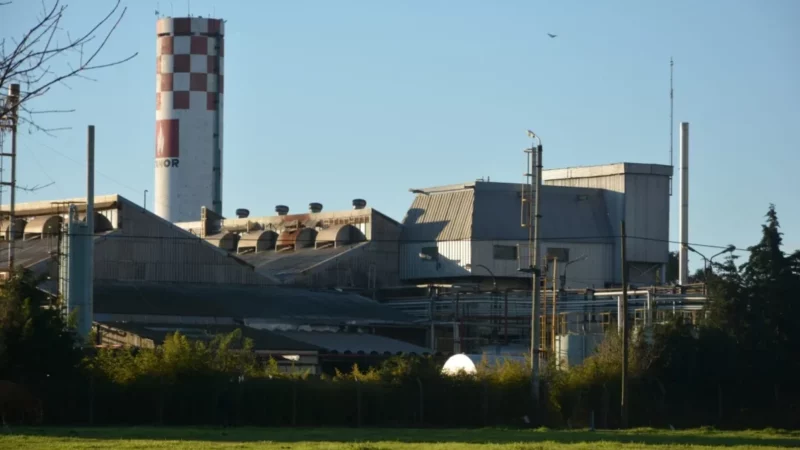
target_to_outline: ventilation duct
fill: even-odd
[[[363,209],[365,208],[367,203],[366,200],[362,199],[355,199],[352,201],[353,209]]]
[[[100,233],[105,232],[113,230],[113,226],[110,220],[104,215],[99,212],[94,212],[94,233]],[[86,218],[86,212],[82,212],[78,214],[78,220],[85,222]]]
[[[14,231],[15,239],[22,239],[24,234],[25,226],[26,228],[27,223],[24,219],[20,218],[15,218],[14,222],[15,224]],[[2,238],[8,240],[9,238],[9,228],[10,222],[4,222],[2,225]]]
[[[289,210],[289,207],[285,205],[277,205],[275,208],[276,213],[280,216],[284,216],[288,214]]]
[[[276,251],[290,251],[314,246],[316,231],[310,228],[297,228],[284,230],[279,236],[276,242]]]
[[[61,215],[53,215],[49,216],[39,216],[33,219],[26,225],[24,234],[25,238],[32,237],[38,237],[55,236],[60,232],[63,219]]]
[[[334,225],[323,229],[317,234],[315,246],[318,249],[322,248],[337,247],[363,241],[366,239],[363,233],[357,228],[350,224],[342,224],[340,225]]]
[[[312,213],[318,213],[322,211],[323,208],[323,204],[314,202],[309,204],[309,211]]]
[[[269,230],[262,230],[258,231],[253,231],[242,234],[238,242],[238,253],[260,252],[275,249],[278,235],[275,231]]]
[[[231,252],[236,251],[238,242],[240,238],[238,234],[227,231],[226,231],[205,237],[206,241],[224,250]]]

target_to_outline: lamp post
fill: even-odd
[[[466,264],[464,269],[471,270],[473,266],[474,267],[480,267],[484,269],[489,273],[492,278],[493,289],[493,293],[498,291],[497,290],[496,278],[494,274],[487,266],[480,264]]]
[[[713,261],[716,257],[726,253],[732,253],[736,251],[736,247],[733,245],[728,245],[725,249],[714,255],[710,258],[709,259],[709,267],[713,269]]]
[[[692,247],[687,245],[687,249],[703,258],[704,262],[704,295],[708,295],[708,281],[709,271],[710,267],[713,271],[713,259],[723,254],[728,253],[733,253],[737,248],[733,245],[729,245],[723,250],[709,258],[704,255]]]
[[[588,258],[588,255],[583,255],[575,259],[568,261],[565,265],[563,274],[559,277],[561,286],[560,290],[563,291],[565,290],[566,278],[567,273],[567,269],[571,264],[582,261]]]

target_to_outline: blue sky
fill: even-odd
[[[800,248],[799,158],[795,131],[800,119],[800,3],[794,0],[748,1],[721,0],[644,2],[635,0],[581,1],[297,1],[191,0],[192,14],[226,18],[224,212],[230,216],[237,207],[248,207],[254,215],[271,214],[275,204],[288,204],[295,212],[318,200],[328,209],[345,209],[356,196],[400,221],[412,198],[407,188],[462,182],[488,176],[497,181],[521,181],[528,127],[544,137],[546,168],[621,162],[669,162],[669,57],[675,58],[675,161],[677,174],[677,121],[691,122],[690,193],[691,242],[745,246],[755,243],[769,203],[776,203],[788,249]],[[19,202],[85,195],[85,126],[97,126],[97,194],[118,193],[140,202],[144,188],[153,191],[155,92],[155,11],[177,16],[187,14],[187,1],[127,0],[127,15],[100,58],[107,60],[139,52],[132,62],[92,74],[97,81],[75,80],[52,91],[36,105],[41,108],[77,108],[74,114],[40,117],[48,127],[73,127],[52,138],[42,134],[20,136],[19,179],[24,185],[56,184],[33,193],[20,193]],[[18,0],[0,10],[3,36],[19,35],[37,12],[39,2]],[[109,0],[72,0],[64,28],[84,31],[108,9]],[[671,239],[677,239],[677,177],[671,212]]]

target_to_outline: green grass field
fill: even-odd
[[[341,429],[173,428],[139,427],[121,428],[14,428],[0,435],[0,449],[111,449],[115,450],[160,448],[181,449],[359,449],[364,450],[397,449],[569,449],[656,448],[660,450],[675,449],[772,449],[800,447],[800,432],[792,432],[769,430],[759,431],[727,432],[703,429],[682,431],[639,429],[622,432],[616,431],[597,431],[511,430],[497,429],[453,430],[387,429]]]

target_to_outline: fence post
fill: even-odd
[[[292,379],[292,418],[291,420],[292,426],[297,426],[297,381]]]
[[[361,428],[362,424],[362,398],[361,383],[356,378],[355,383],[356,381],[357,406],[357,427]]]
[[[164,386],[163,377],[159,377],[159,390],[158,388],[159,396],[158,415],[159,425],[163,426],[163,419],[164,397]]]
[[[95,377],[93,372],[90,376],[89,391],[89,425],[92,426],[94,425],[94,385]]]
[[[423,385],[421,379],[417,376],[416,380],[419,387],[419,420],[420,426],[424,426],[424,394]]]
[[[488,383],[485,378],[482,383],[483,384],[482,395],[482,408],[483,422],[484,426],[488,426],[488,419],[489,413],[488,409],[489,405],[488,390]]]

